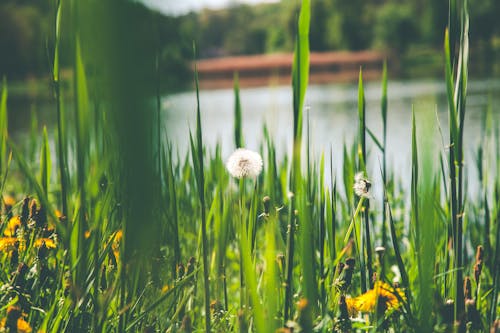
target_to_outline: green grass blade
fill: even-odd
[[[8,91],[6,78],[4,76],[2,83],[2,88],[0,100],[0,175],[4,173],[6,152],[6,148],[8,135],[8,124],[7,103]]]
[[[46,127],[44,125],[43,132],[43,137],[42,146],[40,154],[40,182],[43,192],[48,196],[49,192],[49,188],[52,162],[51,161],[49,143]]]
[[[237,148],[244,147],[243,135],[242,132],[242,113],[240,97],[239,81],[238,74],[237,71],[234,75],[234,84],[233,86],[235,102],[234,107],[234,131],[235,147]]]

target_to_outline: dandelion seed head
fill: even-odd
[[[257,153],[253,151],[243,148],[239,148],[232,153],[227,162],[226,166],[230,174],[234,177],[239,179],[247,177],[255,178],[261,173],[263,166],[263,162],[261,156]]]
[[[353,187],[355,194],[361,197],[370,198],[370,196],[371,182],[367,179],[364,176],[363,172],[360,172],[356,174],[354,178],[355,182]]]

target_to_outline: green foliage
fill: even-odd
[[[411,4],[400,4],[392,2],[388,2],[378,9],[375,23],[374,44],[377,47],[381,49],[391,49],[398,54],[404,54],[410,43],[417,39],[417,23],[414,14],[415,9],[413,8]]]

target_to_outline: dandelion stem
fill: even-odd
[[[344,238],[344,246],[346,246],[348,242],[354,227],[354,225],[356,218],[358,215],[360,211],[363,206],[363,203],[365,199],[364,197],[360,197],[357,207],[354,213],[348,228],[346,234]]]

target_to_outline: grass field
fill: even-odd
[[[235,78],[234,155],[222,158],[220,145],[211,148],[204,144],[198,81],[195,74],[197,106],[196,121],[190,136],[190,150],[181,156],[174,139],[163,133],[157,81],[154,46],[139,33],[134,34],[134,17],[125,5],[96,3],[88,4],[59,0],[56,11],[53,75],[54,110],[58,118],[54,139],[34,127],[28,143],[16,144],[9,138],[7,110],[8,86],[4,79],[0,103],[0,172],[2,203],[0,250],[0,332],[365,332],[498,332],[500,328],[500,129],[492,116],[494,105],[485,113],[482,139],[474,153],[476,165],[464,165],[464,134],[467,92],[468,22],[466,3],[451,1],[450,29],[444,32],[444,78],[448,92],[449,124],[439,124],[434,109],[413,116],[411,162],[404,173],[411,181],[397,178],[386,159],[389,90],[385,65],[381,82],[383,131],[379,137],[370,131],[365,119],[363,75],[359,73],[358,123],[353,126],[357,139],[340,152],[326,152],[318,158],[310,151],[308,118],[304,116],[304,98],[308,84],[310,1],[303,0],[298,22],[292,77],[294,129],[291,155],[278,160],[272,135],[263,127],[261,147],[257,153],[245,149],[238,82]],[[73,107],[68,110],[62,102],[66,91],[59,86],[59,49],[65,14],[74,16],[69,31],[75,42],[73,50]],[[342,178],[331,168],[333,156],[343,156]],[[369,153],[379,156],[379,165],[367,165]],[[478,194],[472,197],[467,189],[469,183],[477,184]],[[371,183],[376,174],[382,175],[383,183]],[[129,39],[118,38],[121,31],[129,32]],[[477,180],[466,176],[475,167]],[[100,68],[101,78],[87,67]],[[51,141],[56,142],[56,154],[51,154]],[[88,45],[88,33],[95,43]]]

